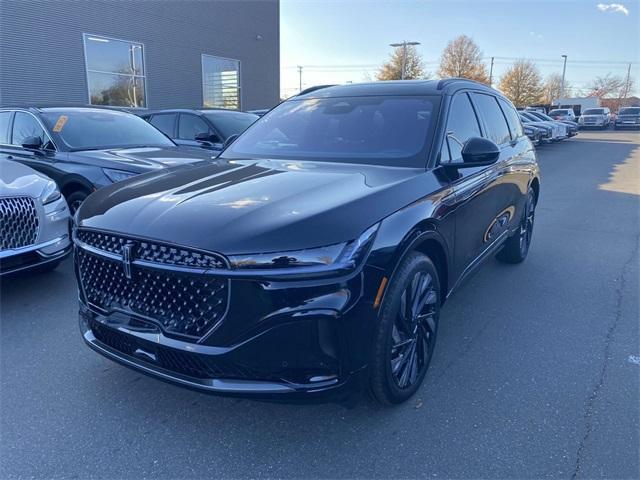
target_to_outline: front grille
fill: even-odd
[[[79,281],[87,301],[92,305],[107,313],[119,311],[138,316],[157,325],[166,333],[191,339],[199,339],[221,321],[227,310],[229,291],[228,280],[222,279],[199,273],[188,273],[131,264],[130,279],[125,273],[124,262],[86,251],[79,247],[76,252],[78,269]],[[117,253],[112,241],[105,243],[103,250],[112,247],[111,254]],[[143,243],[135,240],[126,239],[121,245],[133,242],[136,246]],[[139,258],[139,252],[145,248],[136,248],[133,260]]]
[[[198,268],[225,268],[225,263],[219,256],[188,249],[145,240],[136,240],[135,257],[138,259],[165,265]],[[123,246],[133,240],[123,236],[89,230],[78,230],[76,234],[77,239],[90,246],[110,253],[121,254]]]
[[[6,197],[0,199],[0,250],[13,249],[19,248],[35,244],[37,238],[39,226],[39,220],[34,199],[27,197]]]
[[[261,379],[270,379],[269,375],[257,371],[249,367],[214,358],[208,358],[201,355],[180,351],[143,340],[119,331],[92,320],[89,325],[96,339],[108,346],[120,352],[130,356],[135,356],[136,351],[141,348],[156,356],[156,361],[152,363],[165,369],[196,378],[208,378]]]

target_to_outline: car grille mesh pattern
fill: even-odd
[[[106,312],[119,311],[137,315],[156,324],[168,333],[193,339],[199,339],[214,327],[225,315],[228,302],[228,280],[212,277],[204,274],[180,272],[144,266],[132,265],[130,279],[126,276],[123,261],[92,253],[79,248],[76,253],[80,284],[89,303]],[[104,244],[103,250],[113,247],[112,253],[117,253],[111,242]],[[139,258],[136,251],[134,258]]]
[[[163,368],[192,377],[203,378],[266,379],[265,374],[248,367],[213,358],[210,359],[139,340],[132,336],[106,326],[94,320],[90,322],[90,328],[97,340],[110,347],[129,356],[134,356],[139,347],[147,350],[156,357],[156,364]]]
[[[224,268],[225,264],[223,260],[215,255],[203,253],[191,250],[144,240],[136,241],[135,258],[142,260],[166,265],[199,268]],[[107,233],[87,230],[79,230],[76,235],[80,241],[95,248],[114,254],[121,254],[124,245],[132,241],[128,238]]]
[[[39,221],[34,199],[27,197],[6,197],[0,199],[0,250],[19,248],[35,244],[37,238],[39,226]]]

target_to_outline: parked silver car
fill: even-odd
[[[0,275],[30,269],[44,271],[54,269],[71,251],[70,231],[69,227],[70,215],[67,204],[54,181],[30,168],[21,164],[0,157]]]

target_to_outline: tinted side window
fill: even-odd
[[[455,96],[452,101],[449,112],[447,123],[447,138],[446,142],[449,150],[449,156],[444,152],[441,158],[441,163],[448,161],[460,161],[463,144],[470,138],[481,136],[480,129],[477,118],[468,96],[465,92]]]
[[[48,140],[42,128],[35,118],[31,115],[23,112],[16,112],[13,125],[12,144],[17,145],[21,145],[26,138],[31,136],[40,137],[43,144]]]
[[[197,134],[204,133],[209,133],[209,128],[206,122],[197,116],[189,114],[180,114],[178,138],[186,140],[194,140]]]
[[[0,144],[10,144],[9,137],[9,123],[11,118],[12,112],[0,112]]]
[[[523,132],[521,123],[518,114],[514,108],[509,104],[503,100],[499,98],[499,102],[503,112],[507,120],[508,125],[511,132],[511,138],[515,140],[517,138],[523,136]]]
[[[498,145],[501,145],[510,141],[510,133],[504,116],[499,106],[495,97],[489,95],[474,93],[474,101],[479,110],[479,113],[483,118],[487,129],[486,136]]]
[[[159,114],[157,115],[153,115],[150,121],[150,123],[172,139],[175,134],[175,126],[176,114]]]

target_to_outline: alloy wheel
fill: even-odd
[[[401,294],[400,306],[392,327],[392,342],[390,359],[392,376],[398,387],[402,389],[408,388],[414,385],[428,365],[432,351],[437,327],[438,296],[432,276],[428,272],[418,271]]]
[[[526,209],[525,214],[520,227],[520,247],[521,253],[524,257],[528,251],[531,241],[535,216],[535,204],[533,195],[530,194],[527,199]]]

